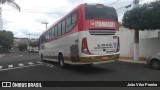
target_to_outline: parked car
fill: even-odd
[[[33,52],[33,49],[28,49],[28,52]]]
[[[38,53],[40,51],[38,49],[34,49],[33,52]]]
[[[147,63],[154,69],[160,69],[160,53],[155,53],[157,54],[150,55],[147,59]]]

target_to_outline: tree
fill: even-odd
[[[13,34],[11,31],[7,31],[3,30],[4,31],[0,31],[0,41],[1,51],[6,52],[9,48],[10,50],[13,44],[14,35]]]
[[[25,43],[20,44],[18,45],[18,49],[21,51],[27,50],[27,44]]]
[[[29,46],[36,47],[38,47],[38,42],[36,41],[30,41]]]
[[[6,2],[9,6],[10,5],[15,8],[19,10],[20,12],[20,6],[13,0],[0,0],[0,4],[6,4]]]
[[[124,14],[122,22],[123,26],[124,26],[130,29],[143,30],[152,30],[159,29],[160,27],[159,23],[160,19],[160,14],[159,16],[160,12],[159,8],[160,6],[160,0],[157,0],[157,1],[149,3],[146,3],[139,7],[135,8],[134,8],[131,10],[124,13],[126,14]]]
[[[146,3],[139,7],[135,8],[132,9],[132,10],[125,12],[125,13],[122,20],[122,25],[127,28],[132,29],[136,30],[135,31],[135,36],[134,43],[138,45],[139,45],[139,30],[151,30],[160,29],[160,24],[159,26],[160,18],[160,8],[159,10],[160,4],[160,0],[157,0],[157,1],[149,3]]]

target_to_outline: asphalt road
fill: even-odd
[[[57,63],[49,62],[41,62],[38,53],[18,52],[16,53],[10,53],[5,55],[4,57],[0,58],[0,81],[160,81],[160,71],[151,69],[148,65],[144,64],[133,63],[123,62],[118,61],[116,62],[101,64],[99,64],[91,66],[80,65],[78,66],[68,65],[66,69],[61,69]],[[75,90],[75,88],[71,88],[67,90]],[[100,89],[96,88],[93,89],[99,90]],[[147,89],[144,90],[150,90],[151,88]],[[113,90],[117,90],[115,89],[110,89]],[[86,88],[85,88],[85,89],[89,90]],[[124,87],[123,90],[125,89]],[[142,89],[141,87],[140,90]]]

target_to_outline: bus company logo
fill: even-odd
[[[113,22],[91,22],[91,26],[100,27],[109,27],[114,28],[115,27],[115,23]]]
[[[11,82],[2,82],[2,87],[11,87]]]
[[[92,20],[91,25],[91,26],[95,26],[95,24]]]

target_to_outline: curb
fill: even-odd
[[[127,62],[134,63],[147,64],[147,62],[145,61],[140,61],[128,60],[119,60],[117,61]]]

